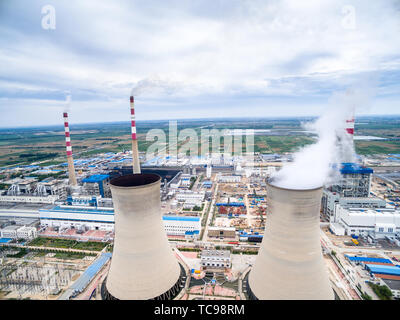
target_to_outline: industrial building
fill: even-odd
[[[320,229],[319,225],[322,188],[307,190],[294,190],[277,187],[269,183],[267,189],[270,211],[263,241],[256,260],[248,275],[247,291],[251,299],[268,300],[329,300],[334,299],[334,293],[329,281],[327,270],[322,255],[320,240]]]
[[[212,238],[225,239],[225,238],[232,239],[236,238],[236,228],[234,227],[209,227],[208,230],[208,237]]]
[[[177,193],[176,194],[176,200],[179,202],[184,202],[188,201],[197,203],[200,202],[204,201],[205,196],[205,192],[204,191],[198,192],[196,192],[188,190],[183,190]]]
[[[339,205],[345,208],[357,207],[358,208],[371,208],[376,209],[381,208],[385,208],[387,204],[385,200],[375,197],[341,197],[340,194],[336,193],[326,190],[324,190],[322,200],[322,209],[325,216],[329,218],[330,221],[335,222],[336,218],[335,219],[336,211],[336,206]]]
[[[240,182],[242,177],[239,175],[222,175],[220,174],[217,176],[218,182],[223,183],[238,183]]]
[[[190,232],[198,231],[196,232],[199,233],[201,229],[201,221],[200,217],[196,216],[197,217],[191,216],[181,216],[165,215],[162,217],[163,221],[165,230],[168,235],[173,235],[184,236],[187,234],[188,236]]]
[[[1,238],[22,239],[33,239],[37,237],[37,229],[34,227],[25,226],[13,225],[9,225],[3,228],[0,228],[0,236]]]
[[[114,231],[114,212],[113,208],[97,208],[81,206],[75,206],[59,205],[61,206],[56,206],[50,209],[40,209],[39,212],[40,222],[41,226],[45,227],[74,228],[80,230],[86,229],[91,230]]]
[[[341,197],[345,197],[358,198],[367,197],[370,195],[371,179],[373,172],[372,168],[367,168],[355,163],[343,163],[340,169],[340,181],[336,183],[328,188],[331,192],[338,193]]]
[[[111,197],[111,193],[109,185],[110,177],[108,174],[95,174],[97,175],[92,175],[89,177],[85,178],[82,180],[84,193],[90,195],[99,195],[104,198],[109,198]]]
[[[208,270],[213,269],[221,269],[230,268],[231,266],[231,255],[229,250],[203,250],[201,253],[201,265],[204,269]]]
[[[331,225],[334,225],[334,230],[337,230],[337,224],[342,225],[343,234],[336,234],[339,235],[361,235],[375,239],[392,238],[393,242],[400,234],[400,211],[392,207],[388,207],[376,209],[371,209],[348,207],[343,207],[340,205],[336,205],[335,215]]]

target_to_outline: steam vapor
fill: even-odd
[[[150,78],[146,78],[137,82],[137,84],[132,88],[131,92],[131,96],[137,96],[143,94],[147,92],[151,92],[152,93],[156,91],[165,93],[170,94],[174,92],[178,84],[174,82],[169,80],[165,80],[158,77],[152,77]]]
[[[271,180],[272,184],[282,188],[295,189],[311,189],[320,187],[327,184],[331,184],[338,180],[339,176],[337,169],[344,162],[355,162],[356,160],[352,137],[345,130],[347,120],[354,117],[355,107],[361,104],[365,105],[367,100],[362,91],[348,90],[346,93],[334,95],[327,111],[314,122],[304,124],[305,129],[316,132],[318,136],[317,142],[303,148],[298,152],[294,154],[293,162],[288,163],[279,171],[272,175]]]
[[[68,93],[66,96],[64,108],[64,112],[69,112],[69,111],[71,107],[71,102],[72,98],[71,94]]]

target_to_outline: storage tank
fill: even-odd
[[[155,174],[131,174],[114,178],[110,183],[115,213],[115,236],[113,253],[109,273],[102,286],[102,299],[141,300],[153,299],[160,300],[173,299],[179,292],[183,286],[186,278],[185,270],[178,262],[168,242],[162,219],[160,197],[160,185],[161,177]]]
[[[320,206],[322,194],[322,187],[309,190],[295,190],[282,188],[272,185],[270,181],[267,185],[268,202],[270,213],[267,219],[265,232],[259,252],[253,267],[248,276],[247,290],[251,299],[268,300],[319,300],[334,299],[334,293],[331,287],[323,257],[320,242]]]

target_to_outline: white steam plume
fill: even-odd
[[[318,136],[318,141],[314,144],[302,148],[299,152],[295,153],[293,162],[287,164],[279,171],[274,174],[271,178],[273,184],[282,188],[295,189],[308,189],[317,188],[335,182],[338,178],[338,172],[334,167],[338,168],[342,162],[355,162],[355,153],[352,138],[346,131],[346,120],[350,119],[354,116],[355,107],[363,103],[364,107],[367,103],[367,95],[361,91],[351,90],[344,94],[340,94],[334,95],[331,104],[325,113],[318,119],[314,122],[305,124],[306,129],[311,130],[316,132]]]
[[[131,96],[137,96],[147,92],[155,93],[162,93],[171,94],[175,91],[178,86],[178,83],[167,79],[162,79],[156,75],[152,77],[148,78],[138,81],[136,85],[132,88],[131,92]]]
[[[72,97],[70,93],[68,92],[67,91],[66,96],[64,107],[64,112],[69,112],[69,111],[71,107],[71,103]]]

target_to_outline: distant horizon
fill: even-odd
[[[183,122],[190,121],[219,121],[224,120],[233,121],[241,119],[249,121],[254,120],[285,120],[308,119],[315,119],[319,117],[314,115],[310,115],[308,116],[293,116],[255,117],[220,117],[198,118],[182,118],[160,119],[151,120],[147,119],[143,120],[136,120],[137,123],[164,122],[171,121]],[[0,126],[0,131],[4,130],[15,129],[36,129],[45,128],[60,127],[60,130],[64,128],[62,121],[61,120],[61,124],[38,125],[30,126],[24,126],[4,127]],[[70,127],[90,125],[103,124],[108,124],[129,123],[129,120],[122,120],[118,121],[110,121],[75,123],[69,122]],[[356,117],[356,124],[358,119],[385,118],[400,118],[400,114],[374,114],[372,115],[361,115]]]

